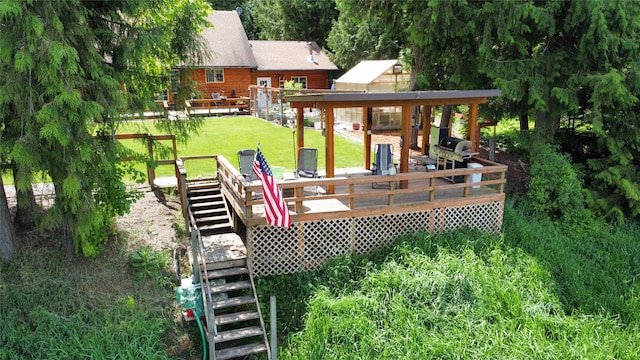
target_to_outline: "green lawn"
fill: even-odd
[[[295,169],[294,156],[294,134],[290,128],[281,126],[250,116],[229,116],[225,117],[206,118],[202,121],[202,125],[197,134],[192,134],[190,138],[185,142],[178,144],[178,157],[192,155],[202,155],[215,154],[224,156],[231,164],[237,166],[237,150],[251,148],[256,150],[258,143],[270,166],[282,166],[288,171]],[[335,168],[363,166],[363,145],[340,135],[336,135],[335,142]],[[318,169],[325,169],[325,156],[324,152],[325,140],[320,131],[313,129],[305,129],[305,146],[319,148]],[[161,134],[152,121],[124,123],[118,130],[118,134],[145,132],[153,134]],[[188,177],[212,175],[215,170],[211,161],[191,161],[186,164]],[[122,144],[138,151],[146,149],[142,142],[134,140],[125,140]],[[173,167],[163,166],[156,170],[157,177],[173,176]],[[170,146],[170,141],[162,141],[163,145]]]

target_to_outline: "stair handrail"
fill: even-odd
[[[267,359],[272,359],[271,352],[276,351],[277,356],[277,350],[270,349],[269,342],[266,333],[266,329],[264,321],[262,315],[258,299],[257,291],[255,285],[253,277],[253,270],[251,266],[250,261],[247,260],[246,264],[247,264],[248,273],[251,285],[255,303],[256,303],[256,308],[259,318],[259,322],[262,328],[263,341],[267,349]],[[278,335],[274,334],[271,334],[272,337]]]
[[[192,250],[194,257],[194,263],[198,263],[198,275],[202,293],[203,305],[207,327],[207,332],[209,336],[209,356],[210,360],[215,360],[215,345],[213,340],[217,334],[217,327],[215,323],[215,313],[213,307],[213,301],[209,279],[208,277],[206,263],[204,255],[204,249],[200,231],[195,224],[195,220],[190,210],[189,211],[189,217],[192,225],[190,229],[191,233]],[[200,275],[204,270],[205,276]],[[193,250],[197,248],[197,252]],[[214,347],[210,346],[214,343]]]

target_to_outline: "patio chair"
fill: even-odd
[[[257,175],[253,172],[253,166],[255,155],[255,149],[244,149],[238,151],[238,158],[239,170],[241,174],[247,181],[251,182],[258,179]]]
[[[393,164],[392,146],[391,144],[376,144],[375,149],[375,160],[371,170],[373,175],[395,175],[397,172],[396,164],[394,162]],[[372,182],[372,189],[375,185],[383,183]],[[391,186],[389,182],[384,182],[383,184]]]
[[[296,178],[319,178],[318,173],[317,167],[318,157],[318,152],[316,148],[309,148],[303,147],[298,149],[297,166],[295,172]],[[314,188],[314,193],[317,194],[318,192],[318,188],[316,185]]]

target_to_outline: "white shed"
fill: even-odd
[[[410,76],[409,72],[405,71],[397,59],[392,60],[368,60],[362,61],[339,78],[335,80],[335,91],[361,91],[369,93],[384,92],[400,92],[409,90],[410,80]],[[399,128],[401,123],[401,109],[394,107],[382,107],[378,108],[373,108],[373,129],[388,129]],[[347,108],[345,109],[336,109],[336,120],[341,122],[350,123],[362,123],[362,108]]]

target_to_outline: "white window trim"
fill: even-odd
[[[224,75],[224,68],[209,68],[205,69],[205,82],[208,83],[224,83],[225,76]],[[217,81],[216,71],[218,71],[222,72],[222,81]],[[213,72],[213,81],[209,81],[209,77],[207,76],[210,70],[211,71]]]

